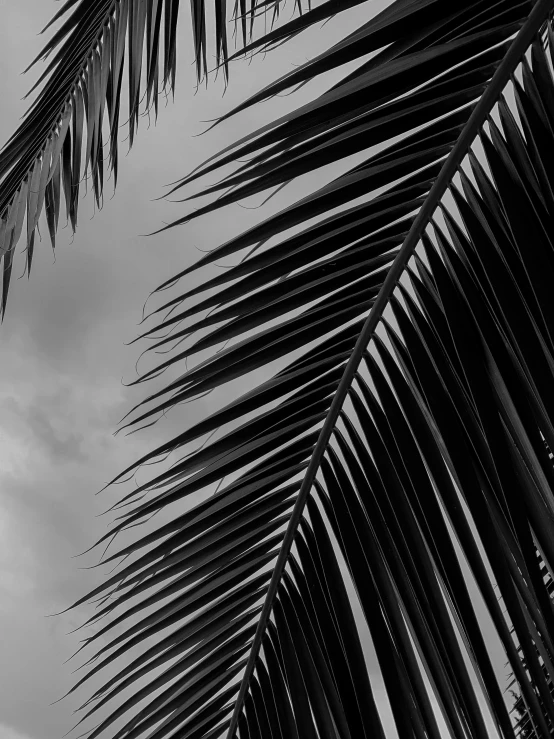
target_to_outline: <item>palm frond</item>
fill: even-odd
[[[97,645],[96,660],[75,689],[138,646],[142,652],[91,697],[85,717],[123,699],[89,736],[94,739],[127,716],[113,737],[344,738],[386,736],[360,635],[364,631],[352,608],[352,587],[370,634],[399,737],[488,739],[490,720],[501,738],[515,734],[488,646],[491,636],[480,621],[468,581],[475,582],[540,737],[547,737],[554,726],[554,702],[548,684],[554,673],[554,615],[537,552],[551,576],[554,571],[554,473],[547,448],[554,448],[554,302],[554,173],[551,156],[554,142],[553,0],[449,3],[430,0],[397,0],[348,39],[247,102],[242,109],[334,66],[377,53],[327,93],[245,139],[192,175],[198,177],[249,154],[252,159],[208,191],[231,190],[178,224],[374,146],[383,147],[327,185],[208,254],[158,290],[164,290],[194,269],[249,247],[257,247],[236,266],[165,303],[176,313],[145,333],[177,328],[153,348],[184,338],[188,343],[140,381],[224,341],[235,342],[187,371],[135,408],[130,426],[153,420],[156,414],[288,356],[289,363],[275,375],[138,461],[142,465],[225,426],[228,431],[122,498],[119,518],[101,543],[174,503],[182,510],[167,523],[106,558],[106,563],[130,556],[132,560],[82,600],[108,598],[91,621],[112,616],[84,645]],[[260,50],[321,18],[314,9],[255,44]],[[189,509],[186,498],[231,475],[234,480]]]
[[[26,241],[27,271],[31,269],[37,227],[43,207],[53,248],[64,195],[68,223],[76,230],[80,188],[83,180],[90,182],[98,208],[101,203],[106,170],[112,171],[115,188],[118,171],[118,141],[123,93],[127,87],[128,99],[125,115],[129,126],[129,147],[133,144],[141,112],[157,115],[160,96],[173,94],[177,67],[177,29],[180,0],[67,0],[43,32],[59,21],[59,26],[29,68],[46,59],[48,64],[29,94],[39,90],[20,126],[0,151],[0,254],[3,258],[3,286],[1,312],[5,311],[15,246],[23,234]],[[207,8],[204,0],[193,0],[191,4],[194,52],[198,81],[208,74]],[[227,8],[225,0],[214,2],[216,65],[228,75]],[[242,29],[242,44],[247,42],[254,17],[258,11],[257,2],[236,1],[232,16]]]

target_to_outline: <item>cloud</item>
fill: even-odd
[[[51,393],[38,393],[29,399],[19,400],[11,397],[0,403],[0,409],[17,420],[17,425],[23,430],[29,444],[34,450],[38,447],[54,463],[78,462],[87,458],[83,448],[84,434],[75,430],[77,426],[76,409],[71,403],[72,387],[60,387]]]
[[[0,723],[0,739],[35,739],[28,734],[24,734],[4,724]]]

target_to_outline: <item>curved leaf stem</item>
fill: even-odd
[[[242,705],[277,591],[303,511],[308,496],[342,407],[365,350],[369,343],[392,293],[423,232],[472,143],[510,78],[515,68],[549,14],[554,8],[554,0],[537,0],[527,20],[518,33],[462,131],[455,145],[445,161],[427,197],[417,215],[387,275],[363,326],[353,351],[348,361],[319,436],[307,469],[290,519],[270,582],[237,698],[226,739],[233,739]]]

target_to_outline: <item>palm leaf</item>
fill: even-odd
[[[57,22],[61,24],[28,69],[40,61],[51,59],[29,94],[39,90],[20,126],[0,152],[0,254],[3,258],[3,286],[1,312],[5,311],[14,250],[22,234],[26,240],[27,272],[31,269],[36,231],[43,208],[53,248],[64,194],[66,215],[72,229],[76,230],[80,187],[83,178],[90,181],[96,202],[100,208],[106,170],[112,171],[115,187],[118,171],[118,130],[122,123],[121,106],[124,92],[127,87],[128,99],[124,113],[129,125],[129,146],[133,144],[143,101],[145,113],[158,114],[159,97],[173,94],[177,67],[177,26],[180,0],[67,0],[44,30]],[[206,6],[202,0],[193,0],[191,4],[194,51],[198,81],[207,74],[207,55]],[[215,26],[215,57],[226,78],[228,71],[227,14],[225,0],[214,2]],[[257,10],[256,3],[236,2],[232,17],[241,24],[243,45],[248,37],[247,20],[252,21]],[[123,77],[127,67],[127,82]]]
[[[216,249],[159,289],[165,290],[194,269],[255,246],[236,266],[165,303],[175,313],[144,334],[173,329],[155,348],[186,339],[185,347],[142,377],[141,382],[203,350],[232,339],[233,343],[187,371],[135,408],[130,426],[152,421],[158,413],[281,359],[286,364],[278,373],[138,461],[142,465],[225,427],[227,431],[121,499],[117,522],[101,543],[174,503],[180,512],[163,525],[106,558],[105,563],[131,557],[120,570],[79,602],[100,596],[102,606],[90,622],[112,615],[83,646],[97,645],[96,660],[74,689],[139,646],[142,651],[89,699],[83,720],[102,708],[105,717],[89,736],[101,736],[125,715],[113,737],[383,737],[386,733],[365,658],[360,617],[369,631],[399,737],[490,737],[489,719],[503,738],[515,734],[487,643],[491,637],[480,620],[468,582],[475,582],[539,736],[548,737],[554,724],[554,702],[548,686],[554,671],[554,615],[537,552],[551,576],[554,569],[554,474],[545,443],[553,449],[554,181],[551,152],[554,141],[553,0],[446,3],[435,0],[398,0],[344,41],[240,106],[240,110],[337,65],[377,53],[325,94],[235,144],[175,187],[248,155],[252,158],[206,192],[231,191],[177,222],[181,223],[373,146],[383,147],[334,181]],[[264,50],[344,7],[336,1],[310,11],[250,46]],[[229,477],[233,480],[190,508],[185,498]],[[363,614],[358,618],[352,608],[353,591]]]

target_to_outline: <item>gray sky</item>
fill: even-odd
[[[201,138],[191,138],[206,127],[199,122],[219,116],[245,97],[354,29],[367,14],[367,6],[306,34],[263,60],[236,64],[225,98],[220,83],[195,93],[187,2],[183,2],[176,102],[162,110],[156,128],[142,121],[136,145],[128,156],[122,142],[120,180],[114,200],[108,184],[104,209],[93,216],[91,197],[81,202],[79,229],[72,244],[69,227],[60,232],[55,264],[47,236],[36,249],[31,277],[17,280],[25,262],[21,256],[16,264],[6,320],[0,330],[2,377],[0,388],[0,730],[0,739],[58,739],[73,725],[71,714],[77,703],[71,697],[49,708],[72,684],[71,672],[79,663],[63,665],[83,634],[65,636],[92,611],[85,608],[51,619],[44,616],[62,610],[101,580],[102,571],[77,569],[96,562],[95,554],[79,560],[70,559],[104,533],[109,517],[95,518],[122,493],[121,488],[95,497],[94,493],[132,461],[223,401],[222,392],[177,411],[155,427],[132,436],[111,436],[120,418],[145,395],[145,388],[125,389],[120,380],[131,381],[141,345],[123,345],[136,336],[144,300],[152,289],[195,259],[202,249],[213,248],[320,182],[321,173],[303,178],[258,211],[232,206],[218,214],[150,238],[139,237],[184,214],[189,206],[150,201],[164,193],[163,185],[184,175],[207,157],[256,126],[297,105],[300,97],[279,98],[227,122]],[[21,100],[36,77],[19,75],[40,49],[44,38],[36,35],[60,5],[42,0],[0,0],[0,91],[1,97],[0,144],[13,132],[27,104]],[[334,80],[328,78],[302,90],[301,96],[314,96]],[[386,3],[374,1],[372,8],[379,9]]]

